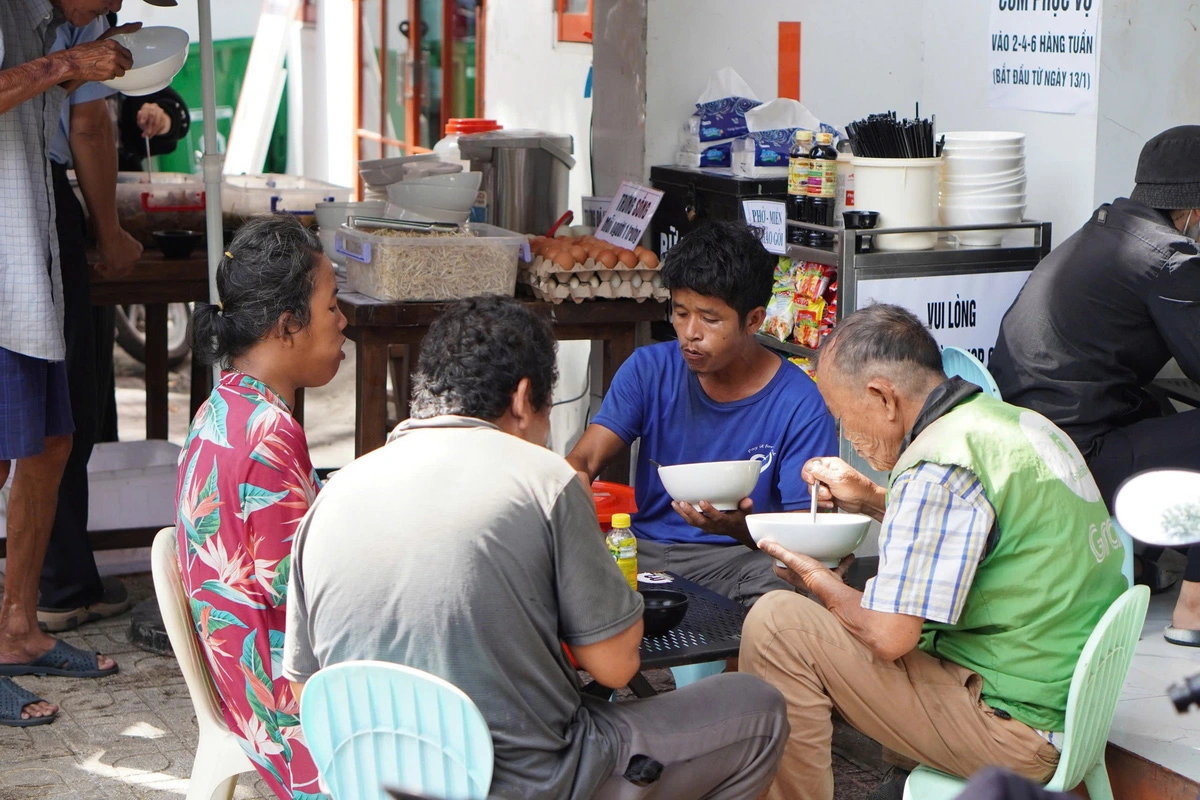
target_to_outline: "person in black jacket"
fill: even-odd
[[[1048,255],[1035,269],[1002,322],[999,338],[989,366],[1005,401],[1042,413],[1069,434],[1082,451],[1109,508],[1119,484],[1135,473],[1155,468],[1200,468],[1200,409],[1179,413],[1150,389],[1153,380],[1172,357],[1187,377],[1200,382],[1200,192],[1200,125],[1174,127],[1148,140],[1140,155],[1132,194],[1097,208],[1089,222]],[[1190,548],[1183,586],[1166,639],[1179,645],[1200,646],[1200,547]]]
[[[165,155],[174,151],[179,141],[187,137],[190,127],[190,113],[188,107],[179,94],[169,87],[142,97],[119,96],[117,121],[119,136],[118,147],[119,169],[123,171],[143,171],[149,139],[149,152],[151,156]]]

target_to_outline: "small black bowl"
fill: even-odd
[[[680,591],[665,589],[640,589],[644,602],[644,636],[660,636],[666,634],[680,623],[686,614],[688,603],[688,596]]]
[[[878,222],[879,212],[875,211],[855,210],[849,210],[842,213],[846,229],[871,229],[875,228]]]
[[[187,230],[162,230],[153,232],[154,238],[164,256],[169,259],[187,259],[193,251],[204,239],[204,234],[199,232]]]

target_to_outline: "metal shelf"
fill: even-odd
[[[816,350],[789,342],[782,342],[773,337],[759,333],[755,335],[759,343],[768,348],[781,353],[793,356],[812,358],[816,357]]]

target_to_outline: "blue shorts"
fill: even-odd
[[[68,388],[65,361],[52,362],[20,354],[0,348],[0,461],[16,460],[41,454],[44,450],[46,438],[73,434],[74,430]]]

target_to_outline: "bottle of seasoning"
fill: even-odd
[[[813,132],[806,130],[797,130],[794,135],[793,142],[789,155],[787,218],[791,221],[807,222],[807,197],[810,166],[809,152],[812,146]],[[788,243],[804,244],[807,239],[804,229],[788,228]]]
[[[807,192],[809,222],[822,226],[833,227],[835,223],[837,177],[837,151],[832,145],[832,133],[823,132],[816,135],[816,144],[810,152],[810,165]],[[830,234],[818,231],[808,231],[807,239],[810,246],[828,246],[832,244],[832,238]]]

